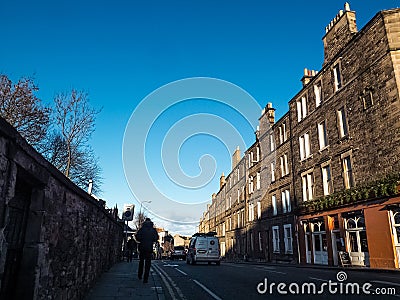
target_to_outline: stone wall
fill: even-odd
[[[123,234],[123,227],[104,206],[104,202],[96,200],[74,184],[36,152],[7,122],[0,118],[0,274],[1,286],[0,299],[82,299],[99,275],[120,259]]]

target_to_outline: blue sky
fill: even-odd
[[[342,1],[122,1],[40,1],[3,1],[0,5],[0,25],[2,29],[2,45],[0,49],[0,71],[15,80],[22,76],[33,76],[41,89],[38,94],[44,102],[50,103],[55,94],[75,88],[87,91],[92,105],[103,109],[97,120],[96,130],[91,141],[103,169],[104,184],[102,197],[110,208],[117,204],[121,210],[124,203],[135,203],[140,208],[125,179],[122,158],[122,146],[125,129],[131,115],[140,102],[153,91],[171,82],[190,77],[211,77],[228,81],[244,89],[263,107],[269,102],[273,103],[278,118],[287,111],[287,103],[301,88],[300,80],[304,68],[320,70],[323,59],[322,39],[325,27],[344,5]],[[203,154],[211,153],[216,162],[215,175],[205,189],[192,190],[190,195],[195,199],[209,200],[211,193],[218,190],[219,175],[223,171],[228,174],[230,166],[229,150],[215,138],[199,135],[197,141],[194,137],[182,144],[179,159],[183,170],[192,177],[200,172],[198,161]],[[240,130],[247,145],[253,143],[253,135],[243,120],[230,110],[209,101],[189,102],[171,108],[155,122],[151,131],[147,156],[159,157],[161,140],[173,123],[192,113],[210,113],[230,121]],[[359,29],[380,10],[398,7],[400,2],[396,0],[355,0],[350,2],[351,9],[357,12],[357,24]],[[179,199],[188,195],[169,188],[162,171],[154,159],[149,161],[149,171],[164,191]],[[195,226],[173,224],[156,218],[156,222],[173,232],[192,234]],[[151,210],[152,203],[145,205]]]

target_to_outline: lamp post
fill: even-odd
[[[143,203],[151,203],[151,200],[147,200],[149,201],[142,201],[140,206],[139,215],[139,228],[141,227],[142,223],[142,218],[141,211]]]

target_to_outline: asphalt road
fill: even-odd
[[[204,264],[187,265],[185,261],[153,261],[153,269],[161,276],[166,299],[192,300],[215,299],[303,299],[400,299],[400,272],[359,271],[278,265],[227,263],[222,262],[220,266]]]

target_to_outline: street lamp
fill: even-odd
[[[153,202],[150,200],[146,200],[148,201],[142,201],[140,206],[139,215],[139,228],[141,227],[142,223],[142,216],[141,211],[143,203],[149,203]]]

